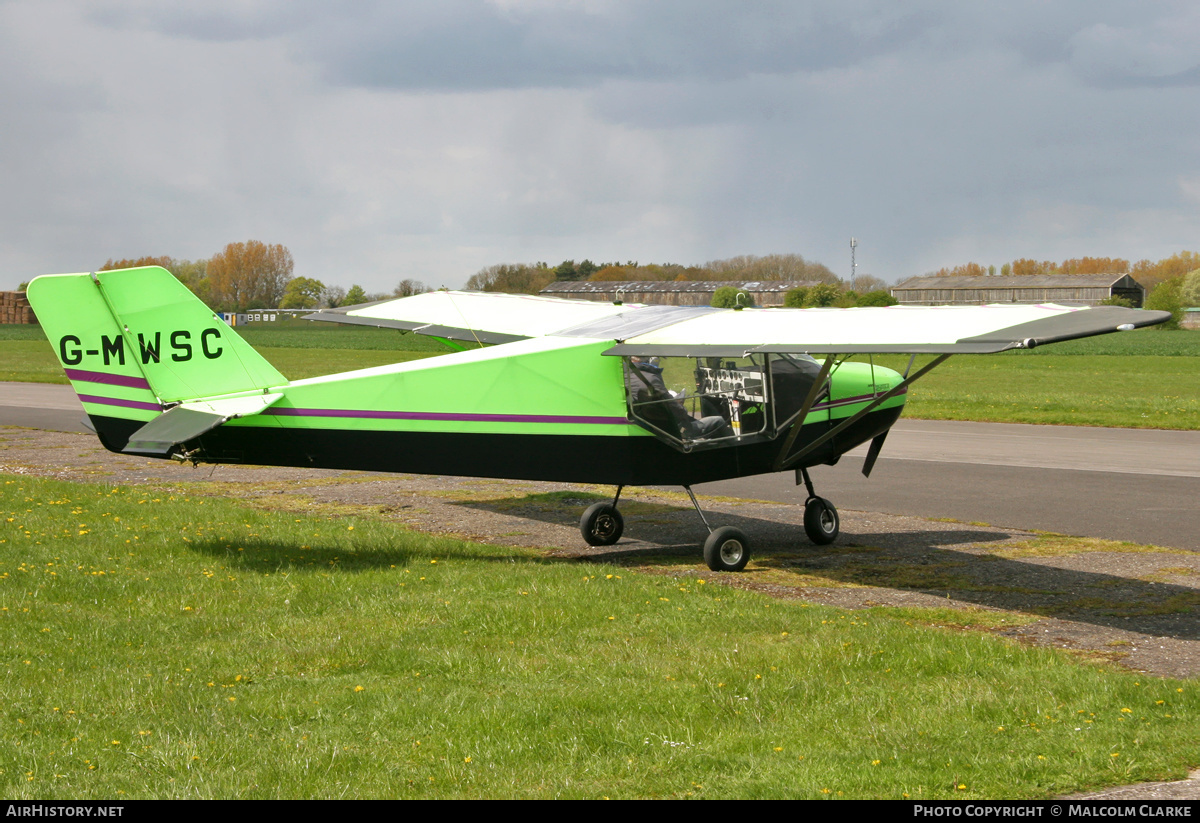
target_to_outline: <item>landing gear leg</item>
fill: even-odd
[[[624,528],[623,518],[618,510],[617,505],[623,486],[618,486],[616,494],[612,503],[597,503],[587,509],[581,517],[580,529],[583,539],[591,546],[605,546],[614,544],[620,539]]]
[[[805,503],[804,524],[805,531],[810,540],[817,545],[828,545],[836,539],[840,530],[840,518],[834,505],[829,501],[816,495],[811,479],[806,468],[799,468],[797,472],[797,482],[803,482],[808,492],[808,497]]]
[[[694,494],[689,486],[684,486],[700,518],[710,533],[704,544],[703,553],[706,564],[713,571],[737,572],[745,568],[750,556],[749,543],[744,533],[735,527],[728,526],[720,527],[714,530],[709,524],[698,504]]]

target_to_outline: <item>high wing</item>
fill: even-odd
[[[1169,319],[1168,313],[1109,306],[1085,307],[1050,304],[916,307],[908,306],[843,309],[765,309],[723,310],[706,307],[626,305],[542,297],[474,292],[442,291],[318,312],[307,319],[394,328],[474,344],[497,344],[545,335],[615,340],[618,344],[604,353],[611,355],[682,356],[740,356],[749,352],[864,353],[994,353],[1157,324]]]
[[[738,356],[748,353],[804,352],[809,353],[990,353],[1013,349],[1030,349],[1039,345],[1157,324],[1168,320],[1169,313],[1109,306],[1077,307],[1050,304],[1009,305],[915,307],[910,306],[840,309],[765,309],[727,310],[690,319],[621,340],[604,354],[611,355],[676,356]]]
[[[575,328],[634,314],[655,313],[679,307],[648,307],[637,304],[623,305],[556,298],[476,292],[438,291],[414,296],[327,310],[308,315],[306,319],[393,328],[447,339],[480,344],[497,344],[569,331]]]

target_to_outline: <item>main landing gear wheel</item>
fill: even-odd
[[[710,534],[704,545],[703,551],[705,562],[712,571],[740,572],[747,564],[750,555],[749,544],[743,532],[733,526],[719,527]]]
[[[622,535],[624,525],[622,516],[615,506],[610,503],[596,503],[590,507],[583,513],[580,524],[580,528],[583,539],[591,546],[606,546],[616,543]]]
[[[827,545],[831,543],[837,538],[840,528],[840,520],[836,509],[831,502],[823,498],[814,496],[809,498],[805,503],[804,526],[807,535],[814,544],[821,545]]]

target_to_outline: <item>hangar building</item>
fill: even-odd
[[[1120,297],[1130,300],[1135,308],[1142,308],[1146,290],[1127,274],[1080,274],[1075,275],[945,276],[927,275],[910,278],[891,288],[891,295],[902,305],[971,305],[997,303],[1048,303],[1096,305],[1110,297]]]

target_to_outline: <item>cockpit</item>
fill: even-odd
[[[682,451],[737,445],[774,438],[780,430],[792,423],[821,372],[821,363],[804,354],[751,354],[744,357],[623,357],[626,392],[630,416],[641,426]],[[819,402],[828,389],[827,384],[815,398]]]

